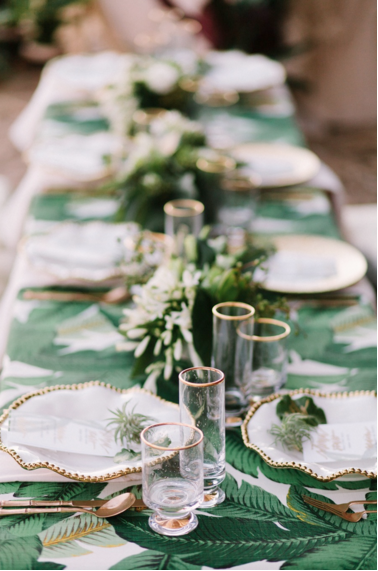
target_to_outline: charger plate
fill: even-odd
[[[273,424],[279,424],[280,420],[276,413],[276,406],[278,401],[285,394],[276,393],[254,404],[248,413],[242,427],[242,433],[244,444],[249,448],[255,451],[271,466],[277,468],[293,468],[302,471],[320,481],[327,482],[351,474],[372,478],[377,478],[376,458],[371,458],[349,461],[328,462],[324,464],[304,461],[303,454],[294,450],[287,451],[273,443],[274,438],[269,432]],[[300,389],[288,393],[293,399],[308,395],[312,397],[316,405],[324,410],[328,424],[336,424],[352,422],[376,422],[376,393],[372,391],[357,391],[348,393],[344,392],[323,394],[317,391]]]
[[[264,289],[284,293],[300,294],[319,293],[338,290],[353,285],[363,278],[367,270],[367,263],[365,258],[356,248],[344,241],[313,235],[286,235],[274,237],[271,240],[276,251],[264,264],[264,270],[258,268],[254,275],[255,280],[261,283]]]
[[[25,158],[28,163],[41,168],[47,172],[59,175],[65,178],[81,183],[101,180],[112,174],[116,167],[116,158],[121,155],[124,145],[122,139],[113,133],[106,131],[99,131],[88,135],[76,133],[37,139],[26,153]]]
[[[126,409],[152,418],[154,423],[167,421],[180,422],[179,408],[176,404],[166,401],[147,391],[137,387],[126,390],[122,390],[98,381],[74,385],[58,385],[25,395],[15,401],[0,417],[0,449],[11,455],[22,468],[32,470],[39,468],[46,468],[63,476],[83,482],[105,482],[132,473],[141,472],[142,464],[140,458],[115,462],[113,457],[53,450],[28,444],[17,444],[11,442],[10,424],[13,414],[22,419],[34,417],[43,420],[53,416],[78,423],[83,427],[91,427],[108,420],[112,416],[112,412],[128,403]],[[60,434],[57,430],[56,439],[59,442]],[[118,445],[121,452],[122,445]]]
[[[280,187],[304,183],[314,177],[320,169],[320,160],[314,153],[307,149],[290,145],[266,143],[247,143],[236,146],[229,151],[238,162],[245,163],[247,171],[249,169],[261,177],[260,187]]]
[[[98,221],[85,222],[81,223],[68,221],[55,225],[46,232],[42,234],[28,236],[23,240],[21,247],[29,263],[35,268],[57,278],[64,280],[68,279],[98,282],[122,276],[124,272],[120,264],[124,259],[126,250],[123,243],[126,238],[135,238],[141,229],[135,222],[115,224]]]

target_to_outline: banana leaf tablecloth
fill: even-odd
[[[270,468],[258,454],[244,446],[239,428],[227,431],[227,475],[223,485],[226,496],[224,504],[210,510],[198,510],[199,527],[188,536],[169,538],[155,534],[148,526],[148,511],[128,512],[108,520],[85,514],[40,514],[0,518],[0,569],[209,569],[213,568],[264,569],[376,569],[376,515],[372,514],[357,523],[351,523],[305,504],[302,498],[303,493],[325,501],[345,502],[354,499],[376,499],[376,480],[350,478],[324,484],[298,470]],[[95,380],[104,381],[118,387],[127,388],[144,379],[131,378],[132,354],[115,352],[114,346],[119,336],[117,329],[123,307],[84,302],[25,301],[20,290],[12,308],[12,320],[2,372],[0,404],[2,410],[23,393],[58,384],[70,384]],[[376,325],[374,312],[366,298],[357,291],[354,306],[315,305],[311,300],[303,300],[293,307],[292,324],[295,334],[290,337],[287,389],[314,388],[325,392],[376,389]],[[255,229],[258,234],[306,233],[337,237],[339,233],[327,193],[313,188],[301,188],[302,198],[296,187],[295,192],[265,193],[258,210]],[[27,498],[59,500],[107,498],[128,489],[141,498],[141,487],[120,481],[94,484],[68,481],[39,482],[37,472],[33,481],[5,481],[1,466],[6,453],[0,453],[0,499]],[[32,201],[25,229],[31,231],[67,219],[95,219],[112,220],[112,200],[75,193],[60,192],[36,196]],[[266,119],[266,123],[259,117],[258,139],[276,140],[283,120]],[[286,118],[280,139],[301,145],[302,139],[292,117]],[[92,345],[85,332],[93,328],[93,315],[102,333],[102,344]],[[163,381],[158,387],[159,395],[168,399],[177,398]],[[75,327],[76,337],[63,340],[66,326]],[[108,201],[99,208],[92,208],[100,200]]]

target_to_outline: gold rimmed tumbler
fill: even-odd
[[[255,310],[251,305],[240,302],[225,302],[215,305],[212,310],[213,321],[212,366],[219,368],[224,372],[226,380],[225,391],[225,400],[227,425],[237,425],[242,423],[238,417],[248,404],[243,391],[243,380],[246,367],[250,367],[252,362],[253,346],[248,339],[238,335],[238,329],[243,322],[246,334],[252,336],[254,332],[254,318]],[[234,417],[239,420],[232,421]]]
[[[203,502],[203,432],[191,424],[165,422],[152,425],[144,429],[141,434],[142,454],[142,466],[143,500],[155,513],[149,517],[149,524],[152,529],[162,535],[174,536],[185,535],[197,527],[198,523],[197,516],[192,512]]]
[[[174,238],[176,249],[176,254],[180,256],[184,256],[184,246],[185,238],[189,235],[198,236],[203,226],[204,206],[201,202],[190,199],[178,199],[167,202],[164,206],[165,218],[165,234]]]
[[[273,393],[280,389],[286,381],[287,375],[287,363],[288,359],[287,346],[287,339],[291,331],[290,326],[286,323],[277,319],[267,318],[260,318],[256,320],[253,335],[247,332],[245,325],[241,324],[238,331],[238,335],[253,348],[253,357],[250,370],[245,369],[243,384],[243,392],[247,398],[263,397]]]
[[[180,412],[181,421],[189,424],[193,424],[204,433],[204,501],[201,507],[211,507],[223,501],[225,496],[223,491],[219,487],[225,477],[225,378],[223,372],[217,369],[209,367],[194,367],[182,371],[179,376]]]

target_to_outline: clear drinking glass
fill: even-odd
[[[255,217],[258,198],[258,187],[262,179],[251,174],[245,175],[238,171],[234,171],[229,175],[224,176],[220,182],[219,199],[217,211],[217,221],[227,229],[235,227],[240,228],[249,229],[252,221]]]
[[[286,381],[287,375],[287,362],[288,358],[286,344],[291,329],[289,325],[282,321],[269,318],[261,318],[256,320],[255,325],[255,330],[252,336],[248,333],[244,323],[239,326],[238,335],[253,346],[253,358],[251,363],[251,367],[246,366],[244,373],[243,388],[243,392],[247,398],[260,397],[266,396],[275,392],[281,388]]]
[[[142,466],[143,500],[155,513],[149,517],[149,525],[155,531],[163,535],[175,536],[187,534],[198,526],[198,521],[193,511],[203,502],[203,436],[202,431],[192,425],[168,422],[152,425],[144,429],[141,434],[142,454]]]
[[[210,507],[222,502],[226,496],[219,486],[225,477],[225,378],[222,371],[208,367],[195,367],[184,370],[179,374],[180,418],[182,422],[193,424],[203,432],[204,438],[204,501],[201,507]]]
[[[176,248],[176,254],[180,256],[184,255],[184,242],[187,235],[198,236],[203,226],[203,221],[204,205],[198,201],[190,199],[179,199],[168,202],[164,205],[165,219],[165,234],[174,237]]]
[[[224,302],[216,305],[212,308],[213,318],[213,335],[212,358],[212,366],[220,369],[224,372],[226,380],[225,391],[226,421],[228,426],[237,426],[241,424],[240,414],[248,404],[243,391],[243,376],[246,363],[252,363],[253,345],[249,340],[238,334],[238,327],[243,323],[246,336],[252,336],[254,332],[254,316],[255,310],[251,305],[240,302]]]

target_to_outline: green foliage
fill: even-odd
[[[114,418],[106,419],[109,420],[107,427],[114,425],[115,429],[114,436],[115,442],[119,442],[126,445],[139,444],[140,440],[140,434],[143,429],[151,424],[156,420],[151,417],[134,412],[136,406],[130,411],[125,411],[129,403],[125,402],[121,409],[117,409],[114,411],[110,411]]]
[[[284,416],[295,413],[301,414],[303,416],[303,420],[308,424],[312,426],[316,426],[320,424],[326,424],[327,422],[325,414],[323,410],[315,404],[312,398],[308,396],[304,396],[294,400],[288,395],[284,395],[277,404],[276,411],[278,417],[283,420]]]
[[[319,424],[323,424],[327,423],[325,414],[323,410],[316,406],[312,398],[307,396],[294,400],[288,395],[284,395],[277,404],[276,410],[277,416],[282,420],[281,425],[273,424],[269,432],[275,437],[274,444],[278,444],[289,450],[294,449],[303,452],[303,440],[311,440],[311,433]]]
[[[105,487],[106,483],[93,484],[77,482],[66,483],[23,482],[14,496],[17,498],[35,498],[49,500],[57,500],[90,499],[96,498]]]
[[[18,537],[11,540],[2,541],[0,551],[0,570],[20,569],[25,570],[33,569],[33,566],[40,554],[42,549],[42,545],[38,537],[34,536],[35,537],[20,538]]]
[[[253,477],[258,478],[260,472],[269,479],[278,483],[293,485],[298,485],[307,486],[310,488],[334,490],[341,488],[357,490],[367,488],[369,484],[370,480],[363,478],[361,480],[349,481],[338,480],[333,482],[321,482],[310,476],[296,469],[284,468],[274,468],[268,465],[261,457],[258,453],[246,447],[243,442],[240,429],[234,429],[232,430],[227,430],[226,439],[226,459],[232,466],[240,471]]]
[[[303,440],[311,440],[311,433],[315,428],[314,426],[307,423],[307,416],[299,413],[285,414],[280,425],[273,424],[269,432],[275,437],[274,442],[275,445],[279,445],[290,450],[296,450],[303,453]]]
[[[123,545],[125,543],[120,537],[116,535],[112,526],[104,519],[88,514],[80,514],[79,516],[71,517],[55,524],[39,534],[43,547],[42,556],[45,557],[57,558],[84,555],[92,552],[82,547],[80,543],[90,545],[106,547]]]
[[[142,553],[128,557],[120,561],[115,565],[109,568],[112,570],[126,570],[124,569],[133,570],[154,570],[158,569],[173,570],[198,570],[202,567],[188,563],[179,557],[174,555],[166,554],[157,551],[147,550]]]
[[[33,24],[34,39],[41,43],[50,44],[54,42],[54,36],[57,29],[63,22],[62,17],[62,10],[66,7],[73,4],[85,4],[91,0],[43,0],[37,3],[30,0],[8,0],[8,9],[11,13],[10,20],[16,25],[21,25],[27,22]]]
[[[209,294],[204,289],[198,289],[195,299],[192,314],[193,344],[204,365],[208,367],[211,363],[212,341],[212,312],[213,302]]]
[[[334,569],[341,570],[348,569],[371,570],[376,569],[377,547],[375,538],[363,538],[356,536],[354,537],[349,537],[336,543],[328,544],[310,551],[299,557],[295,557],[283,564],[280,569],[289,570],[299,570],[308,569],[315,570]]]

